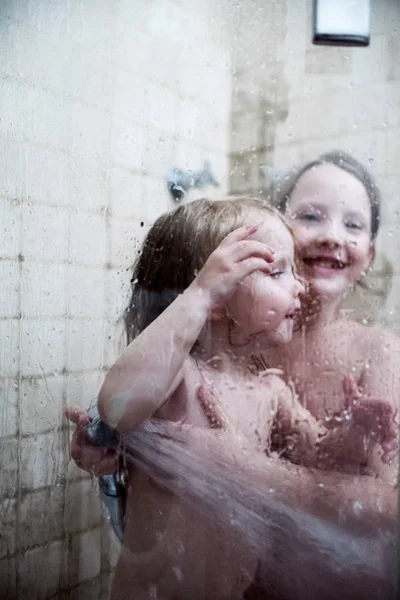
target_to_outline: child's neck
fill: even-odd
[[[311,346],[318,343],[321,338],[326,327],[340,319],[340,300],[330,301],[324,298],[309,295],[302,300],[302,304],[300,320],[294,333],[292,341],[287,344],[283,344],[275,348],[263,351],[262,355],[266,364],[270,367],[280,368],[290,373],[290,365],[295,358],[299,350],[299,341],[302,345],[305,343]]]
[[[193,353],[200,360],[211,365],[220,371],[234,375],[248,371],[248,367],[251,356],[257,352],[252,342],[247,340],[240,344],[232,343],[232,337],[227,322],[224,320],[209,325],[199,341]]]
[[[316,294],[310,294],[302,299],[302,304],[300,320],[301,329],[311,333],[327,325],[336,321],[340,318],[340,312],[341,298],[336,298],[332,299],[315,295]]]

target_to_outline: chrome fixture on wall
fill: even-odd
[[[167,187],[174,200],[178,202],[186,195],[190,188],[201,188],[210,185],[216,187],[219,185],[211,170],[210,164],[206,161],[202,170],[198,171],[193,171],[176,168],[170,169],[167,176]]]

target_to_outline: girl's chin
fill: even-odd
[[[353,287],[348,281],[341,281],[333,278],[329,279],[314,278],[308,282],[310,287],[310,292],[315,294],[322,298],[328,299],[332,301],[335,300],[340,300],[347,296]]]
[[[271,346],[289,344],[292,340],[294,329],[294,318],[285,318],[275,330],[269,332],[267,342]]]

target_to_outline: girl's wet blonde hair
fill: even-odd
[[[149,231],[144,241],[139,258],[134,266],[131,284],[131,298],[124,315],[126,334],[128,344],[166,309],[192,282],[211,254],[228,234],[244,224],[250,210],[258,210],[279,219],[287,226],[285,219],[279,211],[255,197],[243,196],[214,201],[203,199],[179,206],[176,210],[167,213],[158,218]]]

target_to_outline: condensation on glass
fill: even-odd
[[[146,533],[126,542],[132,573],[143,564],[143,592],[148,599],[169,597],[220,598],[225,590],[252,599],[269,591],[277,598],[396,598],[397,575],[397,456],[391,444],[397,432],[399,307],[400,297],[398,226],[400,221],[398,159],[400,134],[400,6],[397,0],[340,1],[355,16],[349,31],[370,41],[368,47],[313,45],[315,4],[296,0],[202,1],[193,4],[177,0],[70,2],[3,0],[0,6],[0,273],[0,426],[2,466],[0,470],[0,596],[6,598],[108,598],[122,545],[118,538],[125,501],[140,503],[150,522],[155,510],[164,515],[170,537],[159,535],[156,552]],[[274,431],[267,455],[254,447],[215,446],[218,435],[173,445],[166,432],[151,428],[121,445],[136,465],[132,481],[122,459],[118,479],[99,482],[70,459],[72,427],[64,416],[66,405],[93,406],[106,373],[125,347],[124,312],[131,295],[131,269],[151,224],[163,213],[204,196],[216,201],[229,195],[255,195],[283,209],[298,244],[298,269],[310,291],[323,282],[318,298],[313,296],[286,352],[253,356],[250,368],[260,371],[260,385],[281,385],[307,416],[293,419],[291,443]],[[154,494],[165,495],[161,509],[148,489],[141,493],[140,470],[157,479]],[[182,497],[192,512],[192,532],[180,517],[172,496]],[[343,288],[343,301],[330,312],[328,300],[338,286]],[[318,161],[296,181],[301,167],[333,151],[336,159]],[[322,433],[315,444],[303,433],[315,422]],[[368,170],[377,186],[346,159],[348,155]],[[263,424],[261,414],[248,425],[254,435]],[[377,204],[377,187],[381,195],[380,215],[370,207]],[[190,584],[190,565],[196,566],[196,584]],[[128,501],[124,485],[132,484]],[[231,436],[241,437],[239,425]]]

